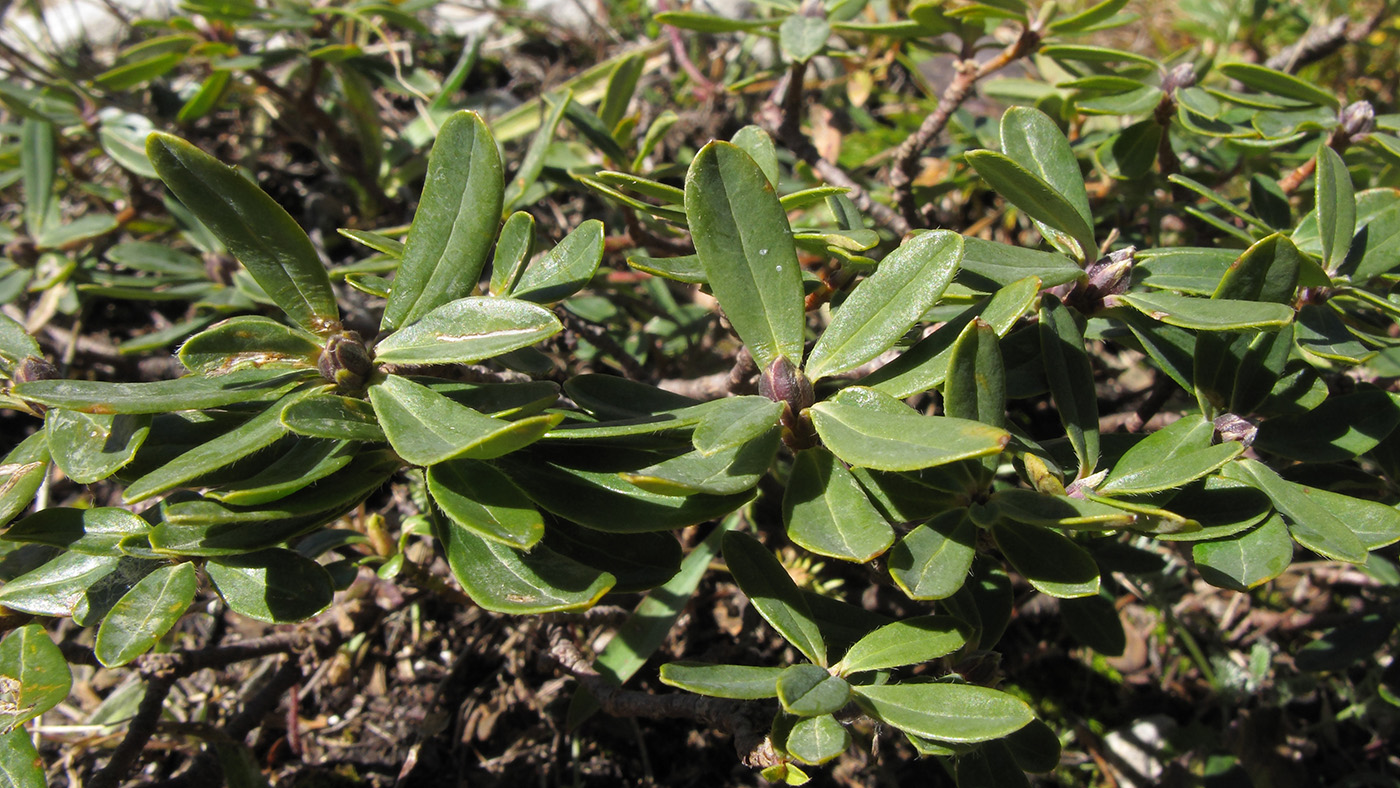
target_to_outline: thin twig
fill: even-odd
[[[629,379],[636,380],[646,380],[646,369],[622,347],[604,327],[584,319],[561,307],[554,312],[569,330],[594,346],[601,352],[615,360]]]
[[[1018,38],[990,60],[980,64],[970,58],[970,52],[964,52],[964,56],[956,65],[956,74],[943,93],[933,114],[927,117],[918,130],[901,144],[895,153],[888,177],[896,202],[905,221],[912,227],[923,223],[913,196],[911,185],[918,171],[919,160],[923,152],[943,130],[951,116],[966,100],[978,81],[1019,59],[1035,52],[1043,36],[1041,25],[1038,20],[1023,29]]]

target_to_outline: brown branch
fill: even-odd
[[[779,763],[768,737],[772,711],[765,704],[736,702],[732,700],[677,693],[661,695],[623,689],[602,676],[568,636],[562,626],[551,626],[548,633],[549,648],[545,655],[564,671],[571,675],[595,697],[605,712],[616,717],[675,718],[697,720],[733,736],[736,749],[742,762],[753,768],[761,768]]]
[[[798,158],[809,165],[826,183],[847,189],[849,197],[858,209],[870,216],[880,225],[903,237],[910,231],[909,223],[887,206],[874,200],[867,191],[839,166],[823,158],[815,146],[800,129],[801,97],[805,65],[799,62],[785,78],[781,108],[776,101],[767,102],[754,119]]]
[[[1310,28],[1302,39],[1276,53],[1265,62],[1266,67],[1292,74],[1334,53],[1346,44],[1362,41],[1378,28],[1381,23],[1391,14],[1390,2],[1383,3],[1372,16],[1364,22],[1355,22],[1346,17],[1340,17],[1324,25]]]
[[[88,782],[89,788],[115,788],[133,768],[147,743],[154,734],[166,699],[176,680],[174,673],[162,671],[147,676],[147,688],[135,714],[130,720],[126,735],[108,760],[107,765]]]
[[[991,59],[980,64],[970,58],[966,52],[956,65],[956,74],[940,98],[934,113],[926,118],[918,130],[897,148],[888,176],[888,180],[903,219],[912,227],[921,226],[923,222],[914,199],[911,185],[918,171],[919,160],[923,152],[943,130],[951,116],[967,99],[976,82],[1005,67],[1016,60],[1034,53],[1043,37],[1041,25],[1038,21],[1024,28],[1016,40]]]
[[[564,307],[553,310],[567,328],[618,363],[627,377],[633,380],[646,380],[646,369],[622,347],[605,328],[574,314]]]

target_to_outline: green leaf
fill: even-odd
[[[1293,553],[1293,542],[1283,521],[1278,515],[1274,515],[1258,527],[1241,534],[1218,540],[1197,542],[1192,545],[1192,558],[1197,570],[1206,582],[1219,587],[1246,591],[1279,576],[1291,564]]]
[[[1238,258],[1236,250],[1207,247],[1171,247],[1173,248],[1141,250],[1135,254],[1134,275],[1135,282],[1149,288],[1164,290],[1174,290],[1194,295],[1211,296],[1219,286],[1224,274]]]
[[[904,243],[881,262],[875,274],[860,283],[838,309],[808,358],[805,370],[811,381],[853,370],[892,347],[939,299],[957,271],[963,248],[962,237],[947,231],[932,231],[915,236]]]
[[[709,456],[746,443],[764,434],[777,423],[781,410],[781,404],[760,396],[749,395],[727,398],[715,402],[712,407],[707,408],[695,428],[692,438],[695,447],[702,455]]]
[[[1108,495],[1130,495],[1154,492],[1178,487],[1209,474],[1243,452],[1244,448],[1238,441],[1211,445],[1214,427],[1197,414],[1189,414],[1170,425],[1153,433],[1124,454],[1097,488],[1098,493]]]
[[[503,196],[503,211],[508,213],[521,204],[524,196],[537,181],[543,169],[546,156],[572,97],[572,91],[567,91],[560,97],[542,96],[541,99],[550,109],[533,138],[520,165],[506,186]],[[614,74],[628,62],[622,60],[615,68]],[[533,230],[533,221],[529,224]]]
[[[264,291],[294,322],[315,333],[325,334],[338,324],[338,310],[326,270],[307,236],[287,212],[253,182],[187,142],[171,135],[155,132],[147,139],[147,155],[158,174],[179,200],[230,250]]]
[[[38,753],[33,744],[30,732],[22,727],[17,727],[0,732],[0,782],[8,788],[46,788],[47,784],[44,768],[44,760]]]
[[[703,33],[722,33],[752,31],[770,27],[777,23],[777,19],[746,20],[705,13],[681,11],[669,11],[657,14],[653,18],[658,23]]]
[[[777,683],[785,668],[731,665],[718,665],[688,662],[674,662],[662,665],[660,669],[660,680],[665,684],[702,695],[742,700],[754,700],[777,697]]]
[[[775,145],[770,135],[760,127],[752,124],[740,128],[731,138],[730,142],[748,154],[760,168],[769,184],[776,189],[780,179],[780,169]],[[668,201],[675,202],[674,196],[667,196]],[[783,207],[785,211],[790,210],[784,203]],[[685,198],[682,192],[681,201]]]
[[[525,211],[516,211],[507,218],[502,227],[494,250],[489,291],[492,296],[507,296],[512,294],[534,250],[535,242],[535,218]]]
[[[953,345],[965,327],[978,317],[993,327],[998,337],[1004,336],[1027,310],[1039,293],[1042,283],[1036,276],[1030,276],[999,289],[990,299],[968,309],[921,340],[894,360],[864,378],[862,384],[896,397],[904,398],[937,386],[945,380]]]
[[[3,695],[7,703],[0,710],[0,735],[7,735],[24,724],[58,705],[68,696],[72,682],[71,672],[64,657],[40,624],[29,624],[13,629],[0,644],[0,675],[12,682]],[[19,780],[5,785],[20,785]],[[0,775],[6,771],[0,767]]]
[[[290,366],[315,367],[324,346],[315,336],[261,316],[239,316],[216,324],[189,338],[177,352],[181,363],[192,372],[215,376],[240,368]]]
[[[440,129],[430,154],[424,190],[405,241],[404,253],[380,327],[385,331],[412,324],[437,307],[472,294],[495,239],[502,211],[504,187],[502,168],[496,144],[484,121],[475,113],[460,111],[450,116]]]
[[[34,498],[43,482],[47,478],[50,458],[46,433],[40,430],[26,438],[8,454],[0,464],[0,526],[8,522],[26,508]]]
[[[1132,52],[1098,46],[1053,44],[1041,46],[1038,51],[1040,55],[1054,59],[1090,63],[1101,63],[1120,62],[1139,63],[1161,69],[1161,66],[1157,59]]]
[[[375,347],[375,361],[397,364],[468,364],[501,355],[509,351],[529,346],[562,330],[559,320],[548,310],[527,301],[501,297],[467,297],[439,306],[415,322],[393,333]]]
[[[777,424],[772,424],[766,432],[744,443],[707,456],[697,451],[670,458],[639,470],[623,472],[621,476],[636,485],[653,492],[672,495],[690,495],[698,493],[726,495],[743,493],[753,487],[770,469],[779,447],[781,431]]]
[[[39,511],[15,523],[3,534],[6,541],[52,545],[74,552],[98,556],[119,555],[121,542],[128,536],[144,534],[151,528],[146,521],[131,513],[115,507],[102,507],[87,509],[57,507]]]
[[[1086,221],[1073,202],[1040,177],[1006,155],[988,150],[975,150],[965,154],[966,160],[993,189],[1033,219],[1067,235],[1079,244],[1081,256],[1087,259],[1097,251],[1092,226]]]
[[[1355,335],[1330,304],[1304,304],[1298,312],[1296,327],[1296,340],[1299,348],[1321,358],[1349,365],[1361,364],[1373,357],[1376,353],[1359,342]]]
[[[789,15],[779,27],[779,42],[784,52],[795,61],[804,62],[816,55],[822,50],[830,34],[830,26],[826,19],[818,17],[811,17],[800,13]]]
[[[1275,233],[1252,245],[1227,269],[1213,295],[1212,299],[1234,299],[1240,301],[1268,302],[1291,305],[1298,284],[1301,261],[1301,256],[1293,242],[1281,233]]]
[[[428,488],[435,502],[454,523],[475,532],[480,536],[522,549],[529,549],[544,536],[544,520],[527,496],[504,474],[488,463],[471,460],[456,460],[429,467],[427,478]]]
[[[1070,310],[1055,296],[1048,294],[1042,296],[1039,326],[1040,343],[1045,372],[1053,400],[1079,463],[1077,478],[1085,478],[1094,472],[1099,458],[1098,405],[1092,370],[1085,347],[1083,335]]]
[[[298,400],[281,411],[281,421],[288,430],[297,434],[317,438],[374,442],[382,442],[386,439],[371,405],[363,400],[329,394],[309,396]]]
[[[888,561],[891,577],[910,599],[933,600],[949,597],[963,585],[972,566],[978,532],[966,509],[960,508],[948,511],[913,529],[891,550]]]
[[[1035,718],[1030,709],[1023,701],[1006,693],[982,686],[944,683],[906,683],[874,686],[858,686],[853,688],[856,701],[875,718],[904,731],[920,736],[952,742],[975,742],[999,738],[1022,728]]]
[[[1112,19],[1124,8],[1128,5],[1128,0],[1105,0],[1080,12],[1055,21],[1050,24],[1048,29],[1052,34],[1061,35],[1071,35],[1096,29],[1104,23]]]
[[[1089,596],[1099,593],[1100,575],[1098,566],[1088,552],[1065,536],[1042,526],[1023,525],[1000,519],[992,527],[992,533],[1005,558],[1038,590],[1048,595],[1061,598],[1071,598]]]
[[[992,326],[978,317],[968,324],[953,346],[943,392],[945,414],[950,417],[966,419],[1001,428],[1006,426],[1006,391],[1005,372],[996,334]]]
[[[295,440],[291,448],[252,476],[226,484],[221,489],[205,493],[207,497],[232,505],[248,506],[273,502],[300,490],[338,471],[350,463],[357,451],[348,441],[312,439]]]
[[[765,620],[809,660],[819,666],[826,666],[826,650],[822,635],[801,592],[781,564],[762,544],[752,537],[738,532],[727,532],[723,538],[723,553],[725,561],[736,583]]]
[[[1218,67],[1218,71],[1229,79],[1237,80],[1247,86],[1263,92],[1311,104],[1328,106],[1335,110],[1340,108],[1340,102],[1334,94],[1319,87],[1286,73],[1255,64],[1247,63],[1229,63]]]
[[[1400,405],[1395,396],[1383,390],[1371,387],[1363,387],[1352,393],[1330,397],[1319,406],[1303,414],[1277,416],[1265,421],[1260,425],[1254,446],[1260,450],[1305,463],[1332,463],[1348,461],[1371,450],[1400,426]]]
[[[628,265],[641,271],[665,278],[689,284],[706,284],[706,276],[697,255],[689,255],[661,258],[651,257],[639,252],[633,252],[627,259]]]
[[[516,462],[507,457],[501,463],[502,469],[537,505],[554,514],[593,529],[613,533],[633,533],[676,529],[728,514],[752,498],[752,490],[725,495],[696,494],[685,496],[659,494],[627,481],[618,474],[570,469],[533,459]]]
[[[15,365],[28,357],[43,358],[43,353],[37,341],[25,331],[21,325],[8,316],[0,315],[0,371],[9,376]]]
[[[809,717],[833,713],[849,702],[851,689],[849,684],[841,678],[830,674],[826,669],[814,664],[797,664],[786,668],[779,676],[776,687],[779,699],[783,707],[788,713],[803,717]]]
[[[100,662],[109,668],[123,665],[150,650],[161,637],[178,622],[193,601],[197,591],[197,577],[194,563],[183,563],[159,568],[142,578],[116,603],[103,621],[97,633],[94,652]]]
[[[917,616],[886,625],[865,636],[848,650],[837,667],[842,675],[872,670],[879,670],[924,663],[950,653],[963,646],[971,629],[966,624],[949,616]]]
[[[787,219],[771,184],[753,159],[733,144],[714,141],[704,147],[691,164],[686,177],[686,213],[700,263],[714,293],[740,339],[744,341],[760,369],[766,369],[781,355],[797,366],[801,363],[805,322],[801,272]]]
[[[813,406],[811,413],[818,434],[835,455],[851,465],[881,470],[902,471],[931,467],[959,460],[1000,453],[1010,436],[998,428],[962,419],[923,416],[910,409],[905,413],[874,412],[856,405],[825,401]]]
[[[217,408],[239,403],[268,402],[279,398],[316,372],[269,369],[245,369],[214,377],[189,376],[173,380],[138,383],[109,383],[97,381],[43,380],[21,384],[15,387],[14,393],[23,399],[54,407],[89,413],[159,414],[172,411]]]
[[[563,414],[535,416],[512,422],[490,417],[458,404],[427,387],[396,375],[388,375],[384,380],[370,387],[369,396],[388,441],[397,453],[410,464],[426,466],[453,459],[492,459],[519,449],[537,440],[562,420]]]
[[[437,536],[442,543],[453,575],[476,604],[487,610],[518,615],[585,609],[594,605],[615,583],[613,575],[583,565],[540,544],[529,552],[520,552],[500,542],[481,538],[471,531],[439,518],[435,522]]]
[[[1138,527],[1140,517],[1123,509],[1089,500],[1045,493],[1032,490],[1012,488],[995,492],[982,507],[973,510],[973,517],[979,524],[990,525],[996,522],[1010,521],[1027,525],[1083,530],[1094,530]]]
[[[542,258],[528,265],[512,292],[513,297],[539,303],[554,303],[572,295],[587,285],[597,269],[604,251],[604,231],[602,222],[590,219],[584,222],[572,231]]]
[[[1242,459],[1227,468],[1227,475],[1253,485],[1268,495],[1279,512],[1287,518],[1290,533],[1296,541],[1318,554],[1334,560],[1360,563],[1366,560],[1367,549],[1361,538],[1320,499],[1312,488],[1286,481],[1270,468],[1254,460]]]
[[[804,763],[815,765],[825,763],[841,755],[851,745],[851,738],[847,729],[830,714],[801,719],[794,723],[792,728],[788,733],[784,746],[788,753]]]
[[[1160,146],[1163,127],[1154,120],[1148,119],[1131,125],[1102,143],[1095,151],[1095,160],[1113,178],[1123,180],[1137,180],[1147,175],[1156,161]],[[1160,97],[1160,91],[1146,94],[1155,101]]]
[[[1017,766],[1025,771],[1035,773],[1049,773],[1056,769],[1060,764],[1061,747],[1059,738],[1049,726],[1037,718],[1026,726],[1011,734],[1003,740]]]
[[[221,596],[233,611],[256,620],[272,623],[285,623],[307,620],[325,610],[333,599],[334,585],[328,572],[318,563],[291,550],[275,548],[246,554],[213,558],[205,564],[206,572]]]
[[[54,190],[54,180],[58,167],[55,146],[54,127],[49,123],[28,117],[22,124],[20,138],[21,151],[20,155],[21,177],[25,202],[23,210],[25,228],[30,238],[37,238],[43,234],[47,224],[61,220],[58,214],[58,197]]]
[[[1003,152],[1007,157],[1025,166],[1071,204],[1086,226],[1093,228],[1093,217],[1079,166],[1068,141],[1053,120],[1041,111],[1026,107],[1012,107],[1005,112],[1001,120],[1000,129]],[[1090,245],[1085,247],[1086,256],[1094,253],[1091,234]]]
[[[1021,247],[970,237],[964,237],[964,248],[961,266],[957,276],[958,283],[983,292],[999,292],[1027,282],[1030,277],[1037,277],[1043,287],[1050,287],[1078,280],[1084,273],[1078,264],[1062,254]]]
[[[849,470],[826,449],[818,447],[797,452],[782,501],[783,517],[789,537],[797,544],[814,553],[860,563],[868,562],[888,549],[895,539],[894,530],[870,501]]]
[[[212,71],[201,83],[199,87],[181,107],[177,115],[177,123],[187,124],[200,119],[209,114],[217,105],[224,94],[232,75],[231,71]]]
[[[1286,304],[1243,301],[1228,299],[1205,299],[1160,292],[1130,292],[1117,297],[1150,317],[1173,326],[1204,331],[1228,331],[1257,330],[1286,325],[1293,320],[1294,310]]]
[[[80,484],[90,484],[106,478],[129,462],[147,438],[151,421],[150,416],[89,414],[53,408],[45,416],[45,430],[54,463],[73,481]]]
[[[250,456],[272,445],[287,433],[280,420],[281,410],[309,392],[294,392],[229,432],[192,449],[130,483],[122,495],[125,503],[135,503],[191,483],[239,460]]]

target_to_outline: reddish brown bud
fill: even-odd
[[[318,362],[318,369],[324,378],[334,383],[343,390],[352,391],[361,389],[374,368],[370,355],[358,333],[351,331],[344,331],[330,336]]]

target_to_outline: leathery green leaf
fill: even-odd
[[[412,464],[426,466],[457,458],[491,459],[519,449],[537,440],[562,420],[563,414],[535,416],[512,422],[490,417],[458,404],[427,387],[396,375],[391,375],[369,388],[369,396],[389,443],[404,460]]]
[[[520,552],[500,542],[482,538],[474,532],[438,518],[435,522],[438,538],[443,543],[450,569],[467,594],[480,606],[490,611],[513,614],[527,614],[586,609],[596,603],[615,583],[613,575],[586,566],[539,544],[529,552]]]
[[[1197,570],[1205,581],[1216,586],[1245,592],[1280,575],[1291,563],[1294,549],[1293,542],[1281,517],[1274,514],[1256,528],[1224,539],[1197,542],[1192,545],[1192,558]]]
[[[467,297],[441,305],[411,324],[390,335],[375,347],[376,361],[398,364],[469,364],[533,344],[563,330],[559,320],[548,310],[527,301],[501,297]]]
[[[997,427],[1006,427],[1006,399],[1005,372],[996,334],[991,325],[978,318],[968,324],[953,346],[943,393],[945,414],[952,417],[972,420]]]
[[[100,507],[89,509],[54,507],[37,512],[17,522],[4,533],[5,541],[45,544],[63,548],[68,551],[100,556],[119,555],[121,551],[119,546],[125,537],[146,533],[150,527],[143,519],[123,509],[112,507]]]
[[[54,407],[89,413],[110,414],[115,413],[156,414],[180,410],[198,410],[221,407],[238,403],[277,400],[302,381],[315,374],[315,370],[301,371],[245,369],[214,377],[189,376],[172,380],[137,383],[113,383],[71,380],[39,380],[15,386],[14,393],[20,398]]]
[[[932,615],[915,617],[885,625],[867,635],[851,647],[837,666],[841,675],[920,664],[953,652],[965,643],[970,633],[969,625],[951,616]]]
[[[1333,305],[1309,303],[1302,306],[1297,315],[1296,340],[1299,348],[1319,357],[1349,365],[1362,364],[1376,354],[1357,340],[1356,336],[1338,314]]]
[[[317,438],[374,442],[382,442],[386,439],[371,405],[364,400],[330,394],[308,396],[293,403],[283,410],[280,417],[283,424],[288,430],[297,434]]]
[[[206,563],[206,573],[230,608],[241,615],[269,623],[282,623],[306,620],[325,610],[333,601],[334,585],[328,572],[318,563],[292,550],[275,548],[245,554],[215,558]]]
[[[1001,141],[1004,154],[1029,169],[1069,202],[1086,225],[1093,227],[1093,218],[1079,165],[1067,139],[1052,119],[1040,110],[1027,107],[1012,107],[1005,111],[1000,124]],[[1092,253],[1092,247],[1086,247],[1086,253]]]
[[[604,230],[602,222],[588,219],[572,231],[542,258],[531,263],[525,268],[512,292],[513,297],[539,303],[553,303],[572,295],[586,286],[598,268],[604,249]]]
[[[267,295],[300,326],[316,333],[326,333],[338,325],[338,310],[327,272],[305,232],[298,226],[291,216],[256,184],[184,140],[156,131],[147,138],[146,153],[157,173],[180,201],[212,232],[244,266]]]
[[[26,508],[33,499],[47,474],[50,458],[45,431],[39,430],[24,440],[9,453],[0,464],[0,526],[8,522]]]
[[[64,657],[40,624],[28,624],[12,630],[0,644],[0,675],[16,683],[4,694],[8,703],[0,711],[0,733],[6,733],[53,708],[66,698],[71,688],[71,672]]]
[[[951,742],[978,742],[1002,737],[1023,727],[1035,718],[1027,703],[1004,692],[976,685],[940,683],[906,683],[853,687],[856,700],[873,717],[902,730],[919,736]]]
[[[1124,454],[1096,491],[1104,495],[1149,493],[1178,487],[1212,472],[1243,452],[1243,447],[1238,441],[1211,445],[1214,427],[1198,414],[1188,414],[1167,427],[1153,433]]]
[[[883,553],[895,540],[894,530],[872,503],[848,469],[828,450],[818,447],[797,452],[782,503],[783,515],[789,537],[797,544],[817,554],[860,563],[864,563]]]
[[[636,471],[623,472],[621,476],[639,487],[662,494],[687,495],[698,493],[725,495],[741,493],[755,486],[771,467],[780,443],[780,429],[775,423],[764,433],[746,442],[709,455],[696,451],[668,459]]]
[[[496,144],[484,121],[477,114],[461,110],[444,121],[430,153],[424,189],[405,242],[404,252],[380,326],[386,330],[407,326],[441,305],[469,295],[475,287],[495,239],[502,211],[504,188],[502,168]]]
[[[1021,247],[965,236],[962,261],[956,282],[980,292],[995,292],[1034,277],[1041,281],[1041,286],[1050,287],[1075,281],[1084,276],[1084,271],[1076,262],[1062,254]]]
[[[334,473],[349,464],[356,454],[356,447],[346,441],[311,439],[295,440],[291,448],[250,477],[225,484],[221,489],[205,493],[209,498],[230,504],[248,506],[272,502],[298,491]]]
[[[882,261],[875,273],[857,286],[837,311],[807,360],[805,371],[812,382],[855,369],[893,346],[939,299],[956,272],[962,255],[963,239],[950,231],[931,231],[910,238]]]
[[[692,438],[696,450],[707,456],[735,447],[761,436],[777,423],[781,410],[781,404],[760,396],[749,395],[722,399],[707,409],[696,426]]]
[[[965,154],[966,160],[993,189],[1032,218],[1051,228],[1067,235],[1079,244],[1081,256],[1087,258],[1097,250],[1093,229],[1073,203],[1042,178],[1006,155],[988,150],[975,150]]]
[[[826,663],[826,649],[821,633],[803,595],[781,564],[762,544],[752,537],[738,532],[727,532],[723,538],[723,553],[725,561],[735,581],[764,619],[811,662],[824,667]]]
[[[850,697],[850,686],[844,679],[830,674],[825,668],[812,664],[798,664],[787,667],[778,678],[777,689],[779,700],[788,713],[804,717],[833,713],[846,704]]]
[[[1367,559],[1367,547],[1347,522],[1340,519],[1312,488],[1284,480],[1276,472],[1256,460],[1242,459],[1226,468],[1225,475],[1250,483],[1268,495],[1276,508],[1286,518],[1290,533],[1297,542],[1322,556],[1335,560],[1360,563]]]
[[[1328,145],[1321,144],[1317,160],[1315,197],[1318,225],[1318,232],[1322,246],[1322,264],[1328,272],[1334,272],[1349,253],[1356,227],[1356,208],[1355,195],[1350,174],[1341,156]]]
[[[457,524],[487,538],[521,549],[529,549],[544,536],[544,519],[527,496],[504,474],[488,463],[472,460],[456,460],[429,467],[427,478],[429,491],[442,511]]]
[[[973,319],[979,318],[991,326],[998,337],[1004,336],[1033,303],[1042,286],[1039,277],[1029,276],[1003,287],[982,303],[970,308],[918,342],[893,361],[863,379],[862,384],[896,397],[908,397],[939,385],[945,378],[955,340]]]
[[[489,289],[492,296],[511,295],[534,250],[535,240],[535,221],[533,215],[523,211],[516,211],[506,219],[501,229],[494,251]]]
[[[815,765],[825,763],[839,756],[850,746],[851,738],[847,729],[831,713],[797,720],[788,733],[784,746],[788,753],[805,763]]]
[[[1048,595],[1061,598],[1071,598],[1089,596],[1099,593],[1100,575],[1098,566],[1087,551],[1064,536],[1046,527],[1020,524],[1005,520],[1000,520],[991,527],[998,546],[1011,564],[1038,590]]]
[[[1138,519],[1133,513],[1104,504],[1063,495],[1053,495],[1032,490],[1012,488],[993,493],[984,506],[974,511],[973,516],[980,524],[989,525],[999,521],[1010,521],[1028,525],[1083,530],[1097,530],[1133,527]]]
[[[15,788],[44,788],[47,784],[44,771],[44,761],[35,748],[29,731],[22,727],[17,726],[12,729],[6,728],[0,730],[0,782]]]
[[[629,533],[668,530],[691,525],[728,514],[752,498],[752,490],[724,495],[700,493],[685,496],[667,495],[650,491],[623,478],[619,474],[569,469],[534,460],[514,462],[509,457],[501,459],[501,465],[511,479],[516,482],[537,505],[554,514],[593,529],[613,533]]]
[[[687,662],[675,662],[662,665],[660,669],[660,680],[667,685],[706,696],[745,700],[753,700],[777,697],[777,681],[786,669],[777,667],[722,665]]]
[[[80,484],[89,484],[105,478],[128,463],[146,439],[152,418],[148,415],[113,415],[91,414],[53,408],[45,416],[45,428],[53,461],[73,481]]]
[[[1281,233],[1275,233],[1254,244],[1239,257],[1226,271],[1211,298],[1284,304],[1291,304],[1299,279],[1301,263],[1301,254],[1291,240]]]
[[[136,583],[113,607],[98,629],[94,650],[95,655],[107,668],[122,665],[151,649],[160,638],[179,621],[193,600],[197,591],[197,579],[194,563],[182,563],[158,568]]]
[[[246,366],[296,365],[314,367],[325,344],[312,335],[261,316],[239,316],[220,322],[190,337],[181,347],[178,353],[179,361],[192,372],[211,374],[223,373]]]
[[[1265,421],[1260,425],[1254,446],[1259,450],[1302,462],[1313,463],[1341,462],[1350,460],[1374,448],[1400,425],[1400,404],[1395,395],[1378,388],[1363,386],[1352,393],[1329,397],[1320,405],[1305,413],[1278,416]]]
[[[760,369],[766,369],[781,355],[798,367],[802,359],[805,316],[801,273],[787,218],[772,186],[753,159],[734,144],[712,141],[699,152],[687,172],[685,187],[686,214],[701,265],[715,295],[737,334],[744,341]]]
[[[242,425],[219,437],[195,447],[131,483],[124,492],[123,500],[128,503],[138,502],[187,484],[270,446],[286,434],[286,429],[280,421],[282,409],[310,392],[295,392],[269,407]]]
[[[1041,349],[1045,372],[1053,400],[1079,462],[1078,479],[1094,473],[1099,457],[1098,406],[1092,371],[1084,343],[1083,335],[1069,309],[1053,296],[1048,294],[1042,297],[1039,327]]]
[[[1340,102],[1335,95],[1317,86],[1286,73],[1255,64],[1247,63],[1227,63],[1217,69],[1228,78],[1237,80],[1247,86],[1263,92],[1312,104],[1323,105],[1336,109],[1340,108]]]
[[[961,588],[967,577],[976,553],[977,528],[965,508],[945,512],[912,530],[891,550],[888,561],[891,576],[899,587],[912,599],[931,600],[947,598]]]
[[[9,376],[14,366],[27,357],[43,358],[43,352],[37,341],[25,331],[23,326],[8,316],[0,314],[0,373]]]
[[[999,453],[1009,440],[1009,434],[998,428],[962,419],[923,416],[909,408],[907,413],[876,412],[851,404],[825,401],[815,405],[810,411],[818,434],[830,450],[848,464],[878,470],[905,471],[931,467],[959,460]]]
[[[1204,331],[1233,331],[1266,329],[1285,325],[1292,321],[1295,311],[1287,304],[1210,298],[1198,298],[1163,292],[1141,292],[1118,295],[1121,300],[1150,317],[1173,326]]]

